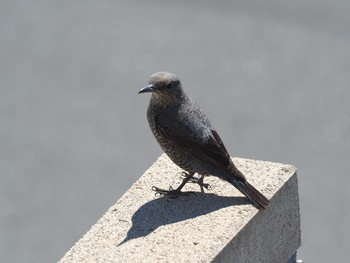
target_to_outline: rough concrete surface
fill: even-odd
[[[163,154],[127,192],[107,212],[65,255],[59,262],[172,262],[286,262],[295,252],[300,245],[300,231],[299,210],[296,169],[290,165],[237,158],[233,160],[246,176],[249,181],[271,199],[271,206],[263,211],[259,211],[248,203],[246,199],[233,187],[227,183],[215,177],[207,177],[205,181],[212,185],[213,189],[204,194],[200,193],[198,185],[189,183],[183,191],[196,191],[196,193],[169,201],[166,197],[155,197],[151,190],[152,186],[166,188],[170,185],[177,186],[181,180],[181,170],[175,165]]]

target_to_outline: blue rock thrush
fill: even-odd
[[[139,93],[151,92],[152,94],[147,113],[147,116],[150,127],[156,139],[164,151],[173,162],[187,172],[183,181],[178,188],[174,189],[164,190],[157,187],[153,187],[154,191],[161,195],[165,195],[171,198],[184,194],[181,190],[188,181],[192,181],[197,182],[200,186],[208,189],[211,186],[203,182],[204,176],[209,175],[216,176],[232,184],[250,200],[255,207],[262,209],[268,207],[270,203],[268,199],[250,184],[247,181],[245,177],[236,167],[233,163],[228,152],[218,134],[209,120],[198,105],[188,96],[184,93],[180,80],[176,75],[166,72],[159,72],[152,75],[149,81],[149,85],[139,91]],[[198,180],[193,177],[196,172],[201,176]]]

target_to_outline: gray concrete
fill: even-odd
[[[350,154],[350,88],[350,2],[346,0],[246,1],[125,1],[63,0],[59,1],[21,0],[1,0],[0,5],[0,250],[2,262],[56,262],[139,177],[161,152],[149,130],[145,115],[149,98],[137,95],[138,90],[145,85],[150,75],[158,70],[167,70],[179,75],[188,93],[202,106],[220,134],[232,156],[294,164],[299,170],[300,197],[303,244],[297,255],[306,262],[348,262],[350,211],[344,208],[350,199],[348,161]]]
[[[195,184],[189,184],[185,186],[184,191],[196,191],[196,195],[191,195],[168,201],[166,197],[157,198],[150,189],[155,185],[164,188],[168,187],[169,183],[175,187],[181,182],[181,171],[164,153],[127,192],[107,212],[66,254],[60,261],[61,263],[78,262],[205,262],[228,263],[286,262],[300,246],[300,222],[298,188],[296,170],[293,166],[267,162],[235,158],[234,161],[239,169],[246,175],[248,180],[271,200],[271,206],[265,210],[257,210],[233,187],[226,182],[222,181],[215,177],[206,178],[206,182],[211,184],[215,188],[209,193],[203,194],[199,193],[199,186]]]

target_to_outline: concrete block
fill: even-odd
[[[184,196],[170,201],[164,197],[155,197],[152,186],[167,188],[171,185],[175,188],[181,181],[181,169],[174,164],[163,154],[145,173],[65,255],[59,262],[182,262],[256,262],[280,263],[287,262],[295,253],[301,244],[298,190],[296,168],[290,165],[237,158],[232,159],[238,168],[246,175],[247,179],[271,200],[271,206],[265,210],[258,211],[233,186],[215,177],[207,177],[205,181],[213,186],[213,190],[201,193],[198,185],[189,183],[185,186],[184,191],[197,191],[196,195]]]

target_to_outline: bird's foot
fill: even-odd
[[[200,187],[203,187],[208,190],[212,190],[213,188],[210,184],[202,182],[198,181],[200,180],[195,181],[194,179],[193,183],[197,183]],[[197,179],[196,177],[195,179]]]
[[[173,199],[178,198],[181,196],[188,196],[192,194],[196,194],[193,192],[181,192],[180,190],[176,189],[175,190],[170,186],[169,190],[165,190],[157,187],[153,185],[152,190],[156,192],[155,195],[158,196],[165,196],[169,199]]]
[[[198,184],[201,188],[204,188],[208,190],[212,190],[213,188],[210,184],[204,183],[204,176],[199,177],[201,178],[194,177],[192,176],[189,180],[189,182]],[[186,178],[185,179],[190,175],[185,172],[182,172],[182,177]]]

